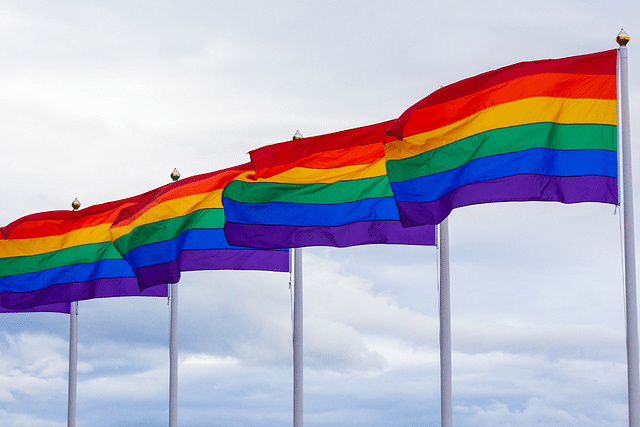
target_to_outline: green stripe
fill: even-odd
[[[222,197],[244,203],[263,203],[274,202],[312,204],[334,204],[350,202],[373,198],[393,197],[387,176],[383,176],[331,183],[297,184],[262,182],[256,182],[250,183],[242,181],[232,181],[225,188]]]
[[[224,209],[216,208],[198,210],[187,215],[182,216],[156,222],[145,224],[135,227],[132,231],[120,237],[114,241],[115,246],[122,255],[135,248],[145,244],[155,243],[172,239],[189,229],[222,229],[224,225]]]
[[[399,182],[415,178],[439,173],[457,168],[475,159],[536,148],[545,148],[561,150],[570,150],[593,149],[616,151],[617,135],[616,126],[597,124],[575,124],[536,123],[492,130],[468,137],[436,149],[408,158],[400,160],[390,160],[386,162],[387,171],[390,179],[395,182]]]
[[[5,258],[0,259],[0,277],[10,276],[19,274],[30,273],[58,267],[78,264],[95,262],[100,260],[117,259],[123,259],[111,242],[104,242],[77,246],[43,254],[28,256]]]

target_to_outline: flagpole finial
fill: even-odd
[[[72,201],[71,205],[74,211],[78,210],[80,208],[81,204],[77,198],[74,198],[73,203]]]
[[[178,180],[180,177],[181,176],[177,168],[174,168],[174,169],[170,175],[171,178],[174,182]]]
[[[304,138],[303,137],[303,135],[299,132],[301,131],[297,130],[292,139],[295,140]]]
[[[617,43],[621,46],[626,46],[630,39],[629,35],[623,30],[622,28],[620,32],[616,38]]]

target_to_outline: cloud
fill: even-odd
[[[626,422],[626,409],[621,407],[609,408],[608,416],[612,418],[610,422],[600,419],[592,419],[583,415],[572,415],[561,409],[550,406],[538,398],[531,398],[523,409],[511,409],[509,405],[501,402],[495,401],[484,407],[475,406],[471,407],[455,407],[454,411],[462,420],[462,425],[484,425],[507,426],[522,426],[522,427],[543,425],[550,426],[569,426],[573,425],[588,426],[611,426]]]
[[[64,422],[54,420],[40,417],[36,414],[29,414],[25,413],[23,414],[15,413],[0,409],[0,422],[3,426],[12,427],[62,427],[68,424]]]
[[[51,410],[52,406],[66,405],[67,372],[68,364],[66,343],[57,337],[36,331],[14,334],[4,333],[1,337],[0,364],[3,368],[0,374],[0,424],[10,426],[33,426],[58,425],[57,416]]]

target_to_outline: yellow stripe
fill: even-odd
[[[203,209],[217,208],[222,209],[222,204],[221,199],[222,189],[218,189],[211,192],[198,194],[170,200],[157,205],[149,209],[131,223],[120,227],[115,227],[111,229],[111,239],[115,240],[123,235],[128,233],[138,226],[186,215],[198,210]]]
[[[354,165],[328,169],[316,169],[301,167],[295,167],[284,172],[268,178],[261,178],[257,181],[247,177],[253,175],[253,173],[245,173],[235,178],[235,180],[252,183],[259,182],[298,184],[333,183],[340,181],[354,180],[381,176],[386,174],[384,159],[382,158],[373,163],[365,165]]]
[[[37,255],[86,244],[99,243],[110,241],[109,230],[111,223],[106,223],[95,226],[72,231],[62,235],[51,236],[36,238],[0,240],[0,258],[8,258],[12,257]]]
[[[450,125],[430,131],[406,137],[402,140],[396,140],[385,145],[385,154],[386,160],[399,160],[414,156],[443,146],[464,138],[494,129],[509,127],[532,123],[551,122],[565,124],[599,124],[616,125],[616,100],[582,99],[574,99],[543,97],[535,97],[502,104],[481,111]]]

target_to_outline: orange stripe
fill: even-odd
[[[64,214],[71,213],[76,214],[76,218],[60,219],[47,219],[41,214],[38,219],[23,218],[11,230],[7,240],[18,239],[42,238],[52,236],[61,236],[71,232],[104,224],[111,224],[116,218],[120,210],[134,204],[129,202],[99,213],[88,215],[84,211],[70,212],[63,211]],[[57,212],[51,212],[52,215]]]
[[[385,151],[382,143],[378,143],[361,146],[349,147],[341,149],[329,150],[313,154],[290,163],[286,164],[280,164],[270,167],[264,167],[257,172],[261,178],[269,178],[280,174],[296,167],[301,167],[315,169],[333,169],[347,166],[366,165],[371,164],[384,157]]]
[[[576,99],[601,99],[616,100],[616,75],[595,75],[552,73],[554,74],[537,74],[514,79],[475,93],[427,107],[415,110],[405,126],[403,133],[405,137],[433,130],[454,123],[480,111],[500,104],[526,98],[543,96]]]
[[[249,152],[257,178],[263,178],[266,171],[271,176],[296,166],[300,166],[303,162],[315,155],[336,150],[366,146],[371,146],[375,144],[384,142],[384,133],[393,120],[372,125],[321,135],[265,146]]]
[[[238,166],[215,172],[194,176],[183,182],[179,181],[159,188],[149,193],[150,197],[146,200],[130,207],[122,211],[119,217],[114,222],[114,228],[128,225],[132,223],[150,209],[165,202],[195,195],[200,194],[210,193],[214,191],[223,189],[225,185],[241,173],[251,170],[250,164],[245,164]]]

